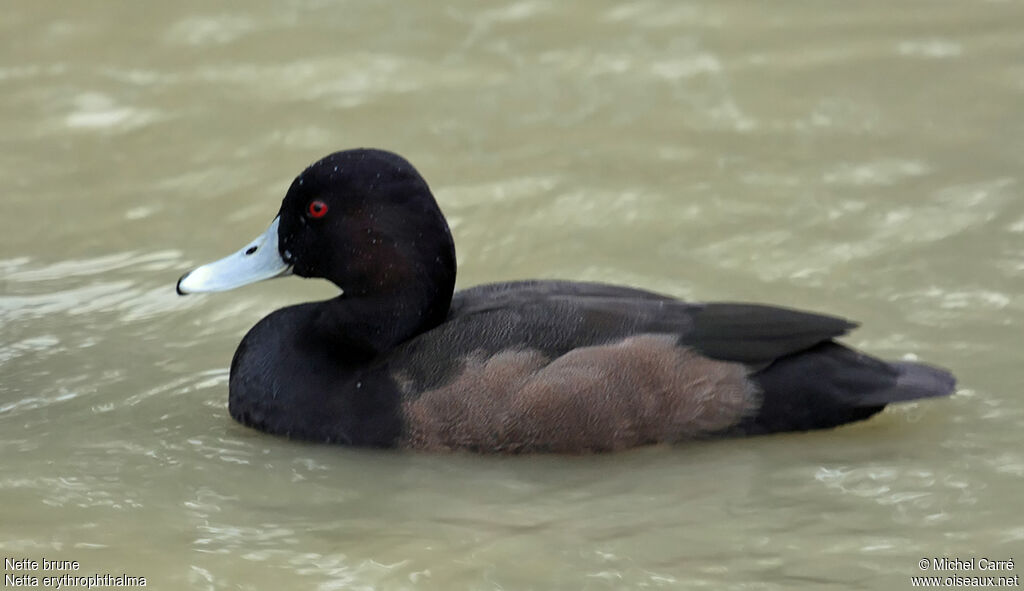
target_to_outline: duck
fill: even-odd
[[[291,275],[329,280],[341,291],[335,298],[283,307],[260,320],[242,339],[231,361],[227,405],[233,420],[263,432],[300,440],[366,447],[507,454],[536,453],[574,454],[608,452],[648,445],[826,429],[868,419],[890,404],[948,396],[957,382],[947,369],[911,361],[882,361],[836,341],[858,325],[843,318],[764,304],[721,302],[694,303],[635,287],[566,280],[524,280],[479,285],[455,292],[456,258],[452,232],[426,181],[406,159],[386,150],[363,148],[335,152],[310,165],[294,179],[268,229],[236,253],[183,274],[175,285],[178,295],[224,291],[266,279]]]

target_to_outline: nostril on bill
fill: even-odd
[[[245,255],[251,255],[257,251],[258,247],[254,245],[250,247],[245,251]]]

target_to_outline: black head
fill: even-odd
[[[375,149],[353,149],[334,153],[311,165],[292,182],[279,211],[278,245],[282,257],[299,276],[326,278],[340,287],[349,296],[359,297],[415,288],[414,283],[454,283],[455,265],[454,245],[448,226],[427,184],[411,164],[397,154]]]
[[[311,165],[293,181],[283,201],[278,217],[266,232],[235,254],[187,273],[178,282],[179,294],[230,289],[256,281],[287,274],[328,279],[343,290],[335,305],[322,307],[321,330],[330,333],[364,334],[367,347],[379,350],[443,321],[448,312],[455,281],[456,264],[454,247],[449,228],[426,182],[408,161],[393,153],[372,149],[358,149],[336,152]]]

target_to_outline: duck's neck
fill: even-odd
[[[313,325],[317,333],[326,341],[350,355],[367,358],[375,357],[390,350],[401,343],[442,323],[448,314],[454,287],[453,280],[444,285],[433,286],[428,291],[422,288],[371,294],[345,294],[318,304]]]

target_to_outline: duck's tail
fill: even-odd
[[[887,364],[897,372],[895,384],[887,388],[868,392],[857,400],[858,404],[870,406],[928,398],[947,396],[955,391],[956,379],[952,373],[944,369],[924,364],[912,362],[891,362]]]
[[[950,395],[955,391],[956,379],[949,371],[928,365],[910,362],[885,362],[833,342],[826,342],[804,351],[781,358],[751,376],[760,389],[763,399],[758,413],[744,420],[736,429],[743,434],[752,434],[829,428],[865,419],[881,411],[887,404]]]

